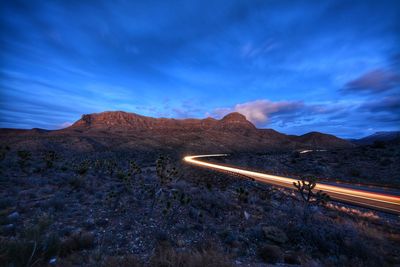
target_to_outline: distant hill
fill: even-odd
[[[396,139],[400,139],[400,131],[380,131],[382,132],[377,132],[373,134],[359,139],[351,140],[354,144],[364,145],[368,145],[372,144],[376,141],[380,141],[385,142],[392,141]]]
[[[258,129],[240,113],[231,113],[219,120],[211,118],[201,119],[183,119],[155,118],[119,111],[83,115],[79,120],[69,127],[59,130],[52,131],[35,129],[29,130],[7,129],[0,129],[0,135],[1,143],[17,149],[27,149],[38,150],[53,149],[59,151],[75,151],[82,152],[116,150],[143,151],[166,150],[187,153],[202,153],[248,151],[263,151],[273,149],[324,149],[354,146],[349,142],[331,135],[316,132],[312,132],[301,136],[286,135],[271,129]]]

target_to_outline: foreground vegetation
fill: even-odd
[[[277,189],[248,180],[184,166],[176,155],[165,156],[105,151],[86,155],[63,155],[51,150],[42,152],[19,151],[4,146],[1,150],[0,211],[0,266],[41,266],[45,265],[72,266],[230,266],[267,263],[271,264],[282,263],[313,266],[323,265],[340,266],[387,266],[400,264],[400,224],[395,216],[333,204],[323,195],[315,195],[308,199],[295,191]],[[304,193],[313,186],[313,181],[305,178],[304,183],[297,185],[299,191]]]

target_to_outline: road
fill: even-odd
[[[400,196],[393,193],[390,194],[382,193],[382,189],[377,189],[375,190],[371,188],[366,189],[362,187],[336,184],[318,183],[315,188],[315,190],[321,190],[329,195],[331,199],[337,201],[359,206],[375,209],[396,214],[400,214]],[[188,156],[184,157],[184,161],[190,164],[206,168],[229,173],[241,175],[255,180],[264,183],[291,189],[295,189],[293,183],[299,181],[296,179],[257,172],[242,169],[238,167],[226,166],[220,164],[204,161],[204,158],[215,157],[220,157],[227,156],[227,154],[213,154],[211,155],[202,155]]]

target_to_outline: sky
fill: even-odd
[[[191,118],[220,117],[234,111],[242,113],[259,128],[271,128],[289,134],[302,134],[312,131],[328,133],[345,138],[358,138],[379,131],[400,130],[400,1],[371,0],[299,1],[217,1],[147,1],[111,1],[107,0],[85,1],[39,0],[35,1],[3,0],[0,5],[0,127],[60,129],[69,125],[85,114],[106,111],[121,110],[154,117]]]

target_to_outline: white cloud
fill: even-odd
[[[304,107],[304,103],[297,101],[281,101],[275,102],[268,100],[257,100],[236,105],[232,108],[219,108],[213,111],[213,115],[220,117],[235,111],[245,115],[247,119],[257,125],[261,125],[267,123],[269,119],[272,114],[283,114],[288,113],[295,112]]]
[[[70,126],[74,123],[69,122],[65,122],[61,124],[60,127],[61,128],[65,128]]]

